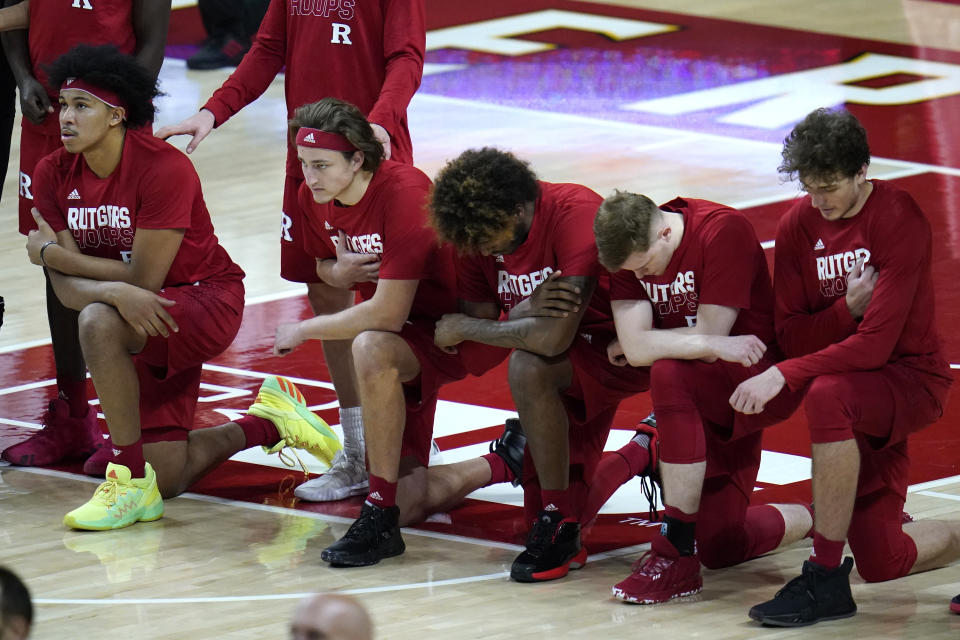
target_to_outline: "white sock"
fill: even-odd
[[[339,413],[341,424],[344,434],[344,448],[346,453],[355,454],[359,453],[362,458],[364,451],[364,436],[362,408],[358,406],[356,407],[339,408]]]

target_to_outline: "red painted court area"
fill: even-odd
[[[730,104],[683,115],[659,115],[623,109],[625,104],[730,85],[853,60],[867,53],[960,65],[960,54],[665,13],[581,3],[528,0],[521,11],[556,9],[672,24],[676,29],[640,39],[614,40],[601,34],[568,28],[521,34],[522,39],[552,44],[550,50],[516,56],[448,48],[428,51],[427,62],[464,64],[461,69],[424,78],[422,93],[578,114],[777,143],[793,124],[761,129],[730,123],[725,117],[745,105]],[[960,97],[946,93],[903,105],[847,104],[867,128],[875,156],[926,165],[913,175],[892,180],[912,194],[926,213],[934,229],[934,269],[939,327],[951,363],[960,363],[960,290],[955,281],[960,269],[960,224],[954,211],[960,199],[960,149],[955,132],[960,126]],[[197,428],[223,423],[229,418],[218,410],[243,410],[251,401],[265,373],[324,382],[329,380],[319,344],[307,344],[285,359],[270,356],[275,324],[308,316],[306,299],[295,298],[249,305],[237,341],[204,374],[205,394],[215,399],[199,404]],[[53,361],[49,345],[0,354],[0,449],[31,432],[21,423],[38,423],[52,391]],[[192,489],[203,494],[353,517],[358,513],[362,497],[331,504],[293,504],[292,487],[303,479],[303,473],[229,461]],[[941,420],[911,439],[912,484],[960,474],[960,406],[954,400]],[[434,530],[503,542],[520,542],[527,528],[517,507],[470,499],[450,515],[450,522],[423,525]],[[593,552],[647,542],[653,529],[642,522],[645,505],[637,503],[634,514],[601,516],[585,542]],[[488,374],[449,385],[440,396],[448,401],[513,410],[504,364]],[[518,14],[518,3],[502,0],[473,4],[428,0],[428,29],[438,29]],[[809,440],[802,410],[789,421],[765,432],[765,450],[808,457]],[[774,239],[778,217],[790,206],[786,201],[746,209],[762,241]],[[754,493],[755,502],[809,500],[809,481],[763,486]],[[437,439],[441,451],[486,442],[498,435],[498,429],[480,425]],[[171,42],[173,55],[189,55],[194,23],[186,11],[173,13]],[[923,81],[926,75],[903,71],[865,79],[858,86],[879,90]],[[644,394],[623,403],[615,426],[627,429],[649,413],[649,398]],[[328,387],[300,385],[310,405],[331,403],[336,397]],[[336,408],[319,412],[329,422],[338,422]],[[770,181],[779,179],[771,165]],[[79,464],[63,468],[79,472]]]

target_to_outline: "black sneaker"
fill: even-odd
[[[537,582],[558,579],[566,576],[570,569],[579,569],[586,563],[587,551],[580,545],[580,526],[577,521],[565,518],[557,512],[541,511],[528,537],[525,550],[514,561],[511,568],[511,578],[519,582]]]
[[[502,458],[513,475],[512,486],[518,486],[521,482],[524,450],[526,445],[526,438],[519,419],[515,418],[506,419],[503,435],[498,439],[490,443],[489,451],[496,454]]]
[[[773,599],[750,609],[749,617],[766,625],[790,627],[811,625],[820,621],[839,619],[853,616],[857,611],[857,607],[852,597],[849,581],[849,575],[853,566],[853,558],[847,557],[837,569],[827,569],[811,561],[804,561],[801,575],[791,581],[777,593]]]
[[[350,527],[346,533],[340,540],[323,550],[321,559],[335,566],[366,566],[376,564],[382,559],[403,554],[405,547],[398,524],[399,516],[399,507],[392,506],[385,509],[365,502],[362,508],[360,516]]]
[[[187,67],[193,70],[209,70],[238,65],[250,47],[249,42],[244,42],[232,36],[227,36],[220,38],[208,38],[197,52],[186,61]]]

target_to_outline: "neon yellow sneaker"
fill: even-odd
[[[335,454],[342,449],[342,445],[336,433],[321,419],[308,409],[304,397],[292,382],[280,376],[271,376],[266,378],[261,386],[254,404],[248,410],[248,414],[271,420],[283,439],[272,447],[263,447],[267,453],[280,452],[285,446],[307,450],[320,461],[329,466]]]
[[[158,489],[155,473],[148,462],[145,466],[145,478],[131,478],[131,471],[125,466],[108,462],[105,482],[99,485],[92,498],[82,506],[66,514],[63,521],[65,525],[75,529],[92,530],[106,530],[117,529],[129,526],[139,521],[151,521],[159,519],[164,514],[164,505]]]

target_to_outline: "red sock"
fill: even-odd
[[[246,441],[246,448],[257,446],[266,446],[270,447],[278,443],[282,439],[276,427],[270,420],[256,416],[246,415],[234,421],[243,430]]]
[[[844,540],[838,541],[831,540],[824,537],[819,532],[815,532],[813,540],[813,550],[809,560],[818,564],[828,569],[833,569],[840,566],[845,542]]]
[[[619,452],[605,452],[598,465],[591,482],[580,521],[586,526],[595,518],[599,511],[617,489],[636,474],[631,469],[631,462]],[[636,443],[629,443],[641,448]]]
[[[649,465],[650,459],[649,449],[642,446],[632,440],[615,452],[624,459],[629,467],[630,474],[627,478],[635,476],[639,474]]]
[[[86,383],[85,379],[78,380],[57,378],[57,386],[61,395],[66,401],[69,408],[69,412],[71,417],[81,418],[87,415],[90,406],[87,400]]]
[[[570,489],[558,490],[551,490],[541,489],[541,498],[544,511],[557,511],[562,515],[567,517],[574,514]]]
[[[369,476],[369,487],[370,491],[367,497],[366,501],[381,508],[388,508],[394,506],[396,502],[397,482],[390,482],[382,478],[371,473]]]
[[[145,462],[143,454],[143,445],[142,438],[140,438],[133,443],[126,445],[118,445],[114,443],[112,446],[112,451],[113,455],[110,461],[115,464],[122,465],[126,467],[130,470],[132,478],[141,478],[145,477]]]
[[[514,476],[503,458],[495,453],[489,453],[480,457],[486,460],[490,467],[491,473],[491,480],[485,486],[506,482],[514,481]]]

